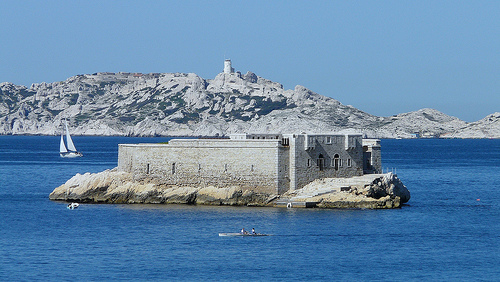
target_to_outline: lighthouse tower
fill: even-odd
[[[234,67],[233,69],[231,65],[231,61],[230,59],[226,59],[224,62],[224,73],[225,73],[229,74],[234,72]]]

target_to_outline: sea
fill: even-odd
[[[166,142],[168,138],[99,137],[72,137],[76,147],[85,154],[83,158],[69,159],[58,157],[59,137],[47,136],[0,136],[0,281],[257,281],[500,281],[500,140],[422,139],[400,140],[381,140],[383,170],[395,172],[411,192],[411,200],[401,208],[388,210],[339,209],[320,209],[179,205],[151,205],[83,204],[75,210],[68,210],[65,202],[49,201],[49,193],[78,173],[94,173],[117,167],[118,144]],[[242,227],[271,235],[264,237],[218,237],[220,232],[238,232]]]

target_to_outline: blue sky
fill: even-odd
[[[29,86],[33,83],[62,81],[74,75],[107,71],[112,72],[191,72],[210,80],[223,70],[223,58],[231,58],[234,68],[244,73],[251,71],[260,76],[283,84],[286,89],[292,89],[298,84],[374,115],[389,116],[425,108],[433,108],[466,121],[475,121],[500,110],[500,1],[230,1],[90,1],[37,1],[1,0],[0,5],[0,82],[9,82]]]

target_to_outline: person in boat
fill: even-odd
[[[254,234],[258,234],[256,233],[254,228],[252,228],[251,234],[256,235]]]
[[[248,234],[248,233],[243,227],[240,232],[242,234]]]

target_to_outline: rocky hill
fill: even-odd
[[[465,127],[459,129],[450,133],[442,135],[442,137],[453,138],[500,138],[500,112],[496,112],[487,116],[479,121],[470,123]]]
[[[140,74],[136,73],[97,73],[89,75],[78,75],[61,82],[33,84],[29,88],[9,83],[0,83],[0,134],[23,134],[56,135],[61,133],[62,120],[67,119],[73,135],[175,136],[210,136],[241,132],[255,133],[262,132],[361,132],[369,137],[386,138],[412,138],[417,132],[422,136],[446,136],[464,138],[475,138],[479,137],[500,138],[500,125],[498,112],[482,120],[471,124],[431,109],[426,109],[389,117],[380,117],[369,114],[330,98],[317,94],[302,86],[297,86],[292,90],[285,90],[281,84],[267,80],[250,72],[243,74],[237,73],[219,73],[214,79],[203,79],[195,74],[171,73]]]

